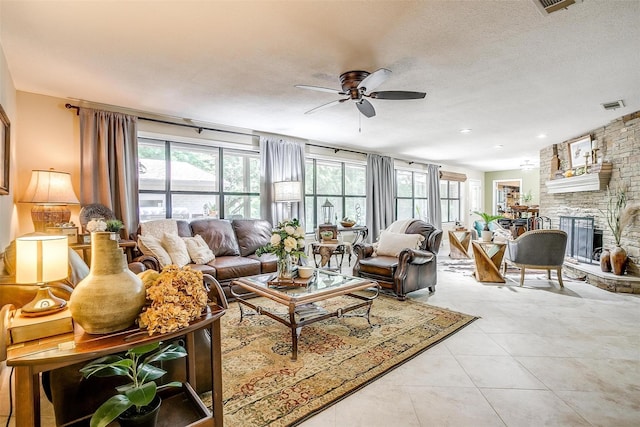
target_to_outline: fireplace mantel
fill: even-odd
[[[589,173],[578,176],[547,181],[545,183],[549,194],[590,191],[598,191],[606,189],[610,179],[612,171],[612,167],[611,163],[604,163],[598,166],[600,166],[598,171],[593,171]]]

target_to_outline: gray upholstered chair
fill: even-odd
[[[551,280],[551,274],[550,272],[553,268],[557,273],[557,277],[560,287],[563,287],[562,276],[562,267],[564,260],[567,241],[567,234],[561,230],[534,230],[525,232],[516,239],[507,242],[508,245],[504,267],[506,271],[507,262],[521,268],[520,283],[521,287],[524,282],[525,269],[538,269],[547,271],[547,278]]]

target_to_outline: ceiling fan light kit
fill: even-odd
[[[371,102],[364,98],[394,100],[423,99],[427,94],[423,92],[403,91],[386,91],[370,92],[389,78],[392,72],[389,69],[381,68],[372,73],[360,70],[343,72],[339,77],[342,90],[338,90],[321,87],[306,85],[295,85],[299,88],[331,93],[348,97],[341,99],[332,101],[309,110],[304,114],[309,114],[344,102],[349,100],[353,101],[358,109],[365,117],[370,118],[376,115],[375,109]]]

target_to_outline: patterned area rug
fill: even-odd
[[[381,295],[374,302],[371,312],[372,328],[365,318],[355,317],[332,318],[304,327],[300,336],[298,361],[291,361],[291,338],[289,329],[265,316],[248,316],[240,323],[238,305],[234,302],[222,319],[224,425],[232,427],[273,426],[286,426],[295,425],[343,398],[420,353],[473,321],[476,317],[447,310],[408,300],[403,302]],[[333,305],[346,302],[335,299],[326,303],[325,308],[330,310]],[[251,301],[260,301],[261,306],[274,307],[270,301],[261,298]],[[210,394],[204,394],[203,399],[210,407],[211,401]]]

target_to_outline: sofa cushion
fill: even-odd
[[[236,236],[241,256],[247,256],[254,253],[259,248],[269,243],[272,233],[272,226],[268,221],[256,219],[239,219],[231,221]]]
[[[215,278],[217,274],[215,267],[209,264],[189,264],[189,267],[193,270],[202,272],[204,274],[208,274],[214,277]]]
[[[192,261],[196,264],[206,264],[214,260],[215,256],[213,252],[206,243],[202,237],[198,233],[193,237],[183,237],[187,250]]]
[[[419,234],[414,234],[394,233],[385,230],[381,232],[376,251],[377,255],[397,257],[402,250],[407,248],[414,249],[418,249],[425,238]]]
[[[260,274],[261,270],[261,265],[259,261],[253,259],[237,256],[216,256],[215,260],[209,264],[215,268],[216,272],[215,278],[219,281],[226,281],[237,278],[242,277]]]
[[[191,227],[193,235],[199,234],[212,250],[216,257],[225,256],[239,256],[240,252],[235,234],[230,221],[219,219],[208,218],[206,219],[198,219],[191,222]]]
[[[274,254],[270,253],[266,253],[260,256],[255,255],[255,254],[248,255],[247,258],[256,260],[261,263],[261,273],[265,273],[274,272],[277,270],[277,263],[278,257]]]
[[[177,223],[175,219],[160,219],[158,220],[153,220],[140,223],[140,235],[156,237],[154,238],[161,240],[166,232],[167,233],[178,235],[178,228]]]
[[[167,252],[162,245],[161,240],[155,237],[148,235],[138,235],[138,246],[141,252],[145,255],[152,256],[156,258],[161,268],[172,263],[171,257]]]
[[[170,257],[173,264],[178,265],[180,268],[190,263],[191,259],[188,252],[187,247],[184,241],[181,237],[176,234],[169,233],[165,233],[161,241],[162,246],[166,250]]]

